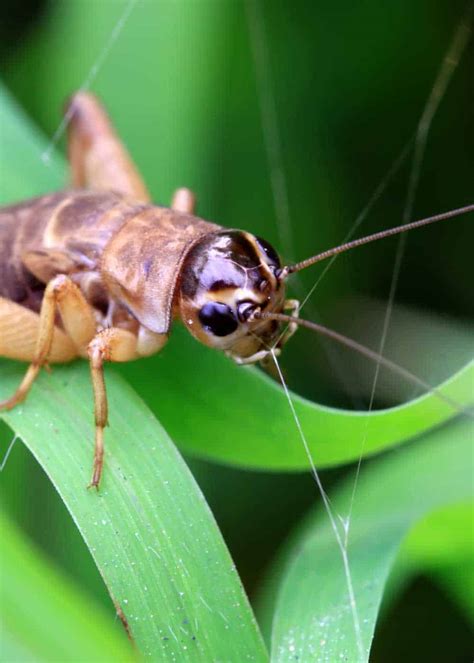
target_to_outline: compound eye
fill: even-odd
[[[201,309],[199,313],[199,319],[204,328],[216,336],[222,337],[230,334],[236,330],[238,326],[238,322],[230,307],[225,304],[216,302],[207,302]]]
[[[268,259],[270,265],[274,266],[278,268],[281,266],[279,256],[275,250],[267,241],[260,237],[256,237],[259,244],[264,251]]]

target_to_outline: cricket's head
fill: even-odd
[[[273,248],[264,240],[244,231],[228,230],[206,236],[193,247],[186,258],[182,273],[179,302],[181,319],[193,336],[206,345],[222,350],[238,363],[252,363],[263,359],[279,339],[281,323],[274,320],[258,318],[261,312],[282,312],[285,299],[285,287],[279,257]]]
[[[253,363],[264,359],[284,344],[299,325],[305,326],[317,331],[322,331],[321,325],[297,318],[299,306],[297,301],[285,301],[285,280],[290,275],[336,255],[365,244],[449,218],[474,211],[474,203],[461,208],[392,228],[357,239],[312,256],[300,262],[282,267],[277,253],[265,240],[244,231],[231,230],[208,234],[194,245],[186,257],[182,267],[179,288],[179,305],[181,318],[191,333],[204,344],[223,351],[238,363]],[[292,309],[292,316],[284,314],[284,309]],[[341,334],[336,339],[348,345],[347,341],[341,341]]]

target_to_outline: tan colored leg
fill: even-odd
[[[97,329],[97,324],[93,310],[85,298],[80,289],[72,280],[65,276],[59,275],[52,280],[48,287],[52,286],[56,303],[60,313],[65,332],[69,336],[80,353],[85,354],[85,350],[88,344],[95,334]]]
[[[70,99],[66,111],[71,117],[68,129],[68,153],[72,176],[72,186],[79,188],[83,187],[106,191],[115,191],[143,202],[150,202],[150,195],[129,154],[117,135],[103,107],[93,94],[86,92],[78,92]]]
[[[12,397],[0,404],[0,409],[10,409],[25,399],[42,366],[46,364],[50,354],[55,328],[55,318],[56,308],[58,308],[62,319],[66,334],[72,341],[79,351],[85,346],[95,334],[96,328],[93,312],[77,286],[66,276],[60,275],[48,283],[44,294],[38,324],[38,332],[34,357],[20,385]]]
[[[168,339],[168,334],[161,334],[155,333],[142,326],[139,327],[137,340],[136,353],[138,357],[144,357],[152,355],[160,351],[166,343]]]
[[[297,322],[292,322],[288,324],[286,329],[280,337],[277,344],[277,348],[283,347],[293,335],[298,328]],[[292,317],[297,318],[299,317],[300,304],[299,300],[293,299],[285,300],[283,310],[288,312]]]
[[[0,297],[0,356],[31,363],[35,357],[39,326],[39,314],[9,300]],[[48,358],[49,363],[65,363],[78,356],[77,350],[71,340],[62,329],[54,327],[53,339]]]
[[[195,210],[196,201],[195,196],[191,190],[187,188],[180,188],[175,191],[172,199],[171,208],[176,211],[190,214],[194,214]]]
[[[137,343],[137,337],[129,331],[117,328],[109,328],[98,333],[90,343],[88,347],[91,374],[94,396],[95,418],[95,443],[93,471],[90,487],[98,488],[102,472],[104,453],[104,447],[103,432],[108,420],[108,410],[106,390],[103,369],[103,363],[107,361],[118,362],[128,361],[137,357],[136,349]]]

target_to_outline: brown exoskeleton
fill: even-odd
[[[0,408],[11,408],[25,398],[41,367],[48,363],[68,361],[76,357],[89,358],[94,394],[96,431],[92,486],[99,487],[104,455],[103,431],[107,421],[107,403],[102,363],[127,361],[157,353],[167,341],[173,319],[180,318],[193,336],[206,345],[222,350],[239,364],[264,360],[271,352],[278,352],[300,323],[326,334],[395,369],[394,364],[331,330],[297,318],[298,301],[285,299],[285,280],[290,274],[326,258],[359,245],[474,209],[474,205],[385,231],[340,246],[291,266],[282,266],[275,250],[264,240],[241,230],[229,230],[194,216],[194,196],[187,188],[176,191],[170,209],[152,205],[146,188],[123,145],[119,141],[102,107],[92,95],[82,92],[71,99],[68,147],[73,189],[3,208],[0,212],[0,355],[31,363],[18,389]]]

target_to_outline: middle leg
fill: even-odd
[[[191,190],[187,188],[179,188],[174,192],[171,205],[171,208],[176,211],[189,214],[195,214],[196,201],[195,196]]]

